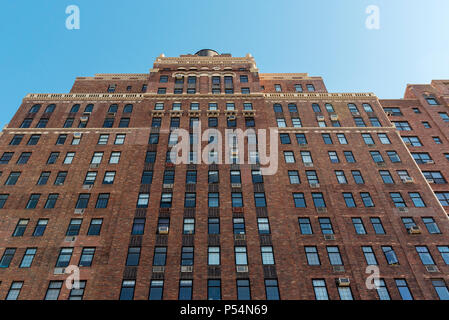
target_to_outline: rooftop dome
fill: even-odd
[[[210,57],[219,55],[219,53],[217,51],[209,49],[202,49],[195,53],[195,55],[199,56],[203,56]]]

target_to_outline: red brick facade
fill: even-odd
[[[418,93],[421,87],[408,87],[406,100],[380,101],[371,93],[328,93],[322,79],[304,74],[259,74],[253,57],[235,57],[213,54],[209,56],[186,55],[176,58],[158,57],[149,74],[97,75],[92,78],[77,78],[70,94],[31,94],[25,97],[21,106],[0,137],[0,194],[6,199],[0,210],[0,289],[0,299],[16,296],[20,299],[69,298],[81,293],[72,292],[62,283],[60,290],[48,290],[51,281],[65,281],[68,275],[54,273],[61,248],[72,248],[73,252],[65,265],[78,265],[83,248],[95,248],[91,266],[80,266],[80,280],[86,281],[82,299],[118,299],[127,292],[135,299],[148,299],[151,285],[162,284],[162,299],[179,299],[180,280],[192,280],[191,298],[197,300],[215,296],[211,280],[219,280],[220,299],[238,299],[237,280],[249,280],[251,299],[260,300],[276,296],[276,288],[266,288],[266,280],[276,280],[280,299],[316,299],[312,280],[324,280],[328,297],[333,300],[348,296],[348,290],[337,285],[338,278],[349,278],[352,298],[360,300],[379,299],[378,291],[365,287],[367,263],[361,248],[371,246],[390,298],[401,299],[396,280],[404,279],[414,299],[439,299],[431,280],[447,282],[449,269],[439,251],[448,245],[449,224],[445,211],[431,190],[447,190],[427,183],[400,136],[382,107],[400,106],[409,122],[422,120],[408,110],[417,105],[435,126],[432,133],[444,139],[443,145],[449,143],[447,125],[431,115]],[[203,129],[208,128],[208,117],[217,117],[220,133],[227,129],[227,115],[235,114],[237,127],[246,130],[246,118],[253,118],[256,130],[278,127],[281,134],[289,133],[290,144],[279,144],[277,173],[263,177],[263,183],[253,183],[252,174],[260,166],[248,164],[194,164],[166,165],[171,118],[179,118],[179,127],[188,129],[190,117],[198,117]],[[181,268],[182,247],[194,248],[193,268]],[[435,264],[426,267],[420,259],[415,246],[427,246]],[[429,148],[435,161],[435,170],[448,170],[436,145]],[[126,267],[128,247],[141,248],[137,265]],[[235,247],[246,247],[246,265],[236,268]],[[420,233],[410,234],[403,224],[402,217],[412,217],[420,229]],[[320,265],[309,265],[305,253],[306,247],[317,249]],[[233,218],[245,218],[245,235],[234,235]],[[219,248],[219,265],[208,265],[208,247]],[[79,231],[67,239],[67,230],[72,219],[83,219]],[[21,267],[25,250],[35,248],[36,252],[30,267]],[[132,234],[134,218],[145,218],[144,234]],[[220,234],[209,234],[208,218],[220,218]],[[92,219],[102,219],[100,235],[87,235]],[[33,236],[38,219],[48,219],[48,224],[42,236]],[[79,194],[91,194],[85,210],[75,210]],[[166,248],[165,264],[157,265],[154,258],[156,248]],[[400,209],[393,204],[390,193],[400,193],[407,206]],[[301,232],[298,218],[309,218],[312,234]],[[343,262],[331,264],[327,250],[337,249]],[[240,170],[242,184],[230,184],[230,170]],[[98,194],[110,194],[106,208],[96,208]],[[366,234],[356,234],[352,218],[361,218]],[[270,233],[262,233],[258,226],[258,218],[268,218]],[[137,208],[139,193],[150,195],[147,208]],[[243,207],[232,207],[231,193],[243,195]],[[162,193],[172,194],[171,208],[161,208]],[[194,233],[184,232],[184,218],[194,218]],[[208,170],[219,170],[219,183],[208,183]],[[185,193],[196,194],[195,207],[185,207]],[[209,193],[219,193],[219,207],[209,207]],[[348,209],[342,193],[352,193],[356,206]],[[97,172],[93,186],[83,185],[88,171]],[[164,171],[175,170],[174,183],[163,183]],[[398,262],[386,260],[385,247],[393,247]],[[168,234],[159,229],[158,218],[169,218]],[[54,208],[44,208],[49,194],[58,194]],[[25,233],[13,236],[20,219],[27,222]],[[379,172],[389,170],[394,183],[384,184]],[[113,184],[101,183],[106,172],[116,171]],[[304,195],[305,207],[295,207],[293,194]],[[143,171],[152,171],[152,184],[141,184]],[[437,99],[447,111],[447,93],[440,90]],[[27,208],[31,194],[41,194],[35,208]],[[95,151],[104,153],[99,166],[90,163]],[[300,184],[290,184],[289,171],[298,171]],[[21,172],[15,185],[6,185],[11,172]],[[418,193],[426,207],[421,207],[412,201],[410,194]],[[375,164],[369,151],[379,151],[384,161]],[[187,170],[196,172],[196,183],[186,183]],[[155,163],[146,163],[146,151],[156,151]],[[54,184],[58,172],[67,172],[64,184]],[[266,206],[256,206],[255,195],[265,195]],[[108,160],[113,152],[120,152],[119,162],[111,165]],[[286,163],[283,151],[293,152],[295,163]],[[37,184],[42,172],[50,172],[47,184]],[[309,151],[314,164],[302,160],[301,151]],[[23,152],[32,153],[26,163],[16,163]],[[207,111],[209,103],[217,103],[218,116]],[[403,181],[396,173],[406,169],[411,180]],[[436,233],[433,224],[426,226],[422,218],[432,218],[440,232]],[[123,281],[134,283],[134,290],[121,290]],[[114,144],[117,134],[126,134],[124,144]],[[150,133],[159,133],[158,143],[149,144]],[[347,183],[338,183],[336,170],[344,173]],[[41,135],[36,145],[27,144],[31,135]],[[60,153],[53,164],[47,164],[50,154],[56,152]],[[330,162],[329,151],[338,154],[339,163]],[[76,153],[71,164],[63,163],[69,152]],[[11,261],[4,257],[7,249],[16,249]],[[13,282],[22,282],[21,292],[11,290]],[[426,145],[432,143],[424,130],[415,134],[422,135]],[[354,117],[364,120],[366,127],[356,127]],[[346,160],[344,151],[351,151],[356,162]],[[393,163],[388,151],[395,151],[400,160]],[[328,234],[328,226],[322,218],[330,218],[333,234]],[[98,144],[101,135],[110,134],[106,144]],[[152,127],[153,118],[161,118],[161,127]],[[374,143],[366,143],[361,134],[370,134]],[[374,206],[361,201],[368,192]],[[299,144],[296,137],[305,134],[307,143]],[[68,135],[64,143],[55,144],[61,134]],[[314,169],[319,181],[307,181]],[[357,171],[363,176],[363,183],[355,184]],[[199,103],[199,112],[189,110],[192,103]],[[37,128],[40,119],[48,119],[45,127]],[[72,139],[81,133],[80,144],[72,144]],[[268,255],[260,252],[271,248],[275,259]],[[91,113],[83,112],[88,104],[94,104]],[[385,233],[375,232],[374,225],[379,231],[379,218]],[[51,103],[55,105],[54,112],[44,112]],[[348,109],[348,104],[355,104],[358,114]],[[121,118],[129,118],[129,124],[120,126]],[[109,113],[111,104],[117,104],[118,110]],[[80,104],[79,111],[69,112],[75,104]],[[23,136],[19,143],[12,143],[13,137]],[[104,125],[106,118],[114,119],[112,125]],[[389,143],[381,143],[383,133],[388,137]],[[125,106],[131,104],[132,112],[124,113]],[[160,291],[153,286],[152,296],[156,297]],[[36,105],[41,105],[37,112],[29,112]],[[73,118],[73,126],[66,125],[68,118]],[[320,208],[320,194],[326,207]],[[182,110],[172,109],[179,102]],[[323,141],[332,138],[332,145]],[[433,86],[422,90],[437,89]]]

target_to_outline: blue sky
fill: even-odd
[[[261,72],[306,72],[314,76],[322,76],[330,92],[373,92],[381,98],[402,98],[406,83],[427,83],[434,79],[449,79],[449,0],[279,0],[275,1],[229,0],[168,0],[164,1],[142,0],[56,0],[24,0],[20,1],[3,1],[0,13],[0,33],[3,47],[0,51],[2,102],[2,111],[0,115],[0,129],[9,121],[27,93],[68,93],[76,76],[91,76],[96,73],[145,73],[150,69],[155,58],[161,53],[171,57],[194,52],[203,48],[210,48],[239,57],[251,52]],[[65,10],[68,5],[78,5],[81,15],[81,29],[68,31],[65,26],[66,15]],[[365,8],[370,5],[378,5],[380,10],[380,30],[370,30],[365,27]]]

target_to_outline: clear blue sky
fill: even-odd
[[[432,79],[449,79],[449,0],[257,0],[167,0],[163,1],[143,0],[37,0],[3,1],[0,10],[0,31],[2,46],[0,51],[1,75],[1,98],[0,129],[9,121],[27,93],[68,93],[76,76],[91,76],[96,73],[147,73],[157,55],[176,56],[208,47],[237,57],[250,53],[254,56],[261,72],[305,72],[315,76],[322,76],[330,92],[373,92],[381,98],[402,98],[406,83],[428,83]],[[81,14],[81,30],[66,30],[66,7],[73,4],[79,6]],[[368,5],[378,5],[380,9],[380,30],[370,30],[365,27],[366,14],[365,10]]]

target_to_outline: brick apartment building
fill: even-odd
[[[447,156],[440,147],[449,144],[446,117],[449,87],[447,83],[436,81],[430,86],[409,86],[404,100],[380,100],[372,93],[328,93],[323,80],[303,73],[260,74],[253,56],[237,57],[202,49],[197,54],[172,57],[159,56],[148,74],[99,74],[94,77],[78,77],[69,94],[28,94],[0,138],[0,299],[230,299],[351,299],[364,300],[387,299],[448,299],[449,263],[449,223],[443,207],[449,189],[434,172],[447,173]],[[203,129],[216,128],[224,134],[226,128],[256,129],[279,128],[278,169],[275,175],[260,175],[261,164],[240,163],[222,164],[194,163],[200,154],[190,153],[191,163],[174,165],[167,158],[168,147],[178,138],[169,132],[179,127],[193,132],[199,122]],[[64,283],[72,266],[80,267],[80,288],[68,289]],[[368,265],[379,267],[380,279],[378,289],[367,289]],[[411,155],[423,149],[436,162],[417,165]],[[424,147],[412,146],[403,141],[409,133],[419,137]],[[397,131],[393,121],[408,121],[414,131]],[[430,123],[430,130],[419,125],[422,120]],[[425,95],[438,101],[429,106]],[[195,143],[201,137],[190,136]],[[438,136],[443,144],[435,144]]]

